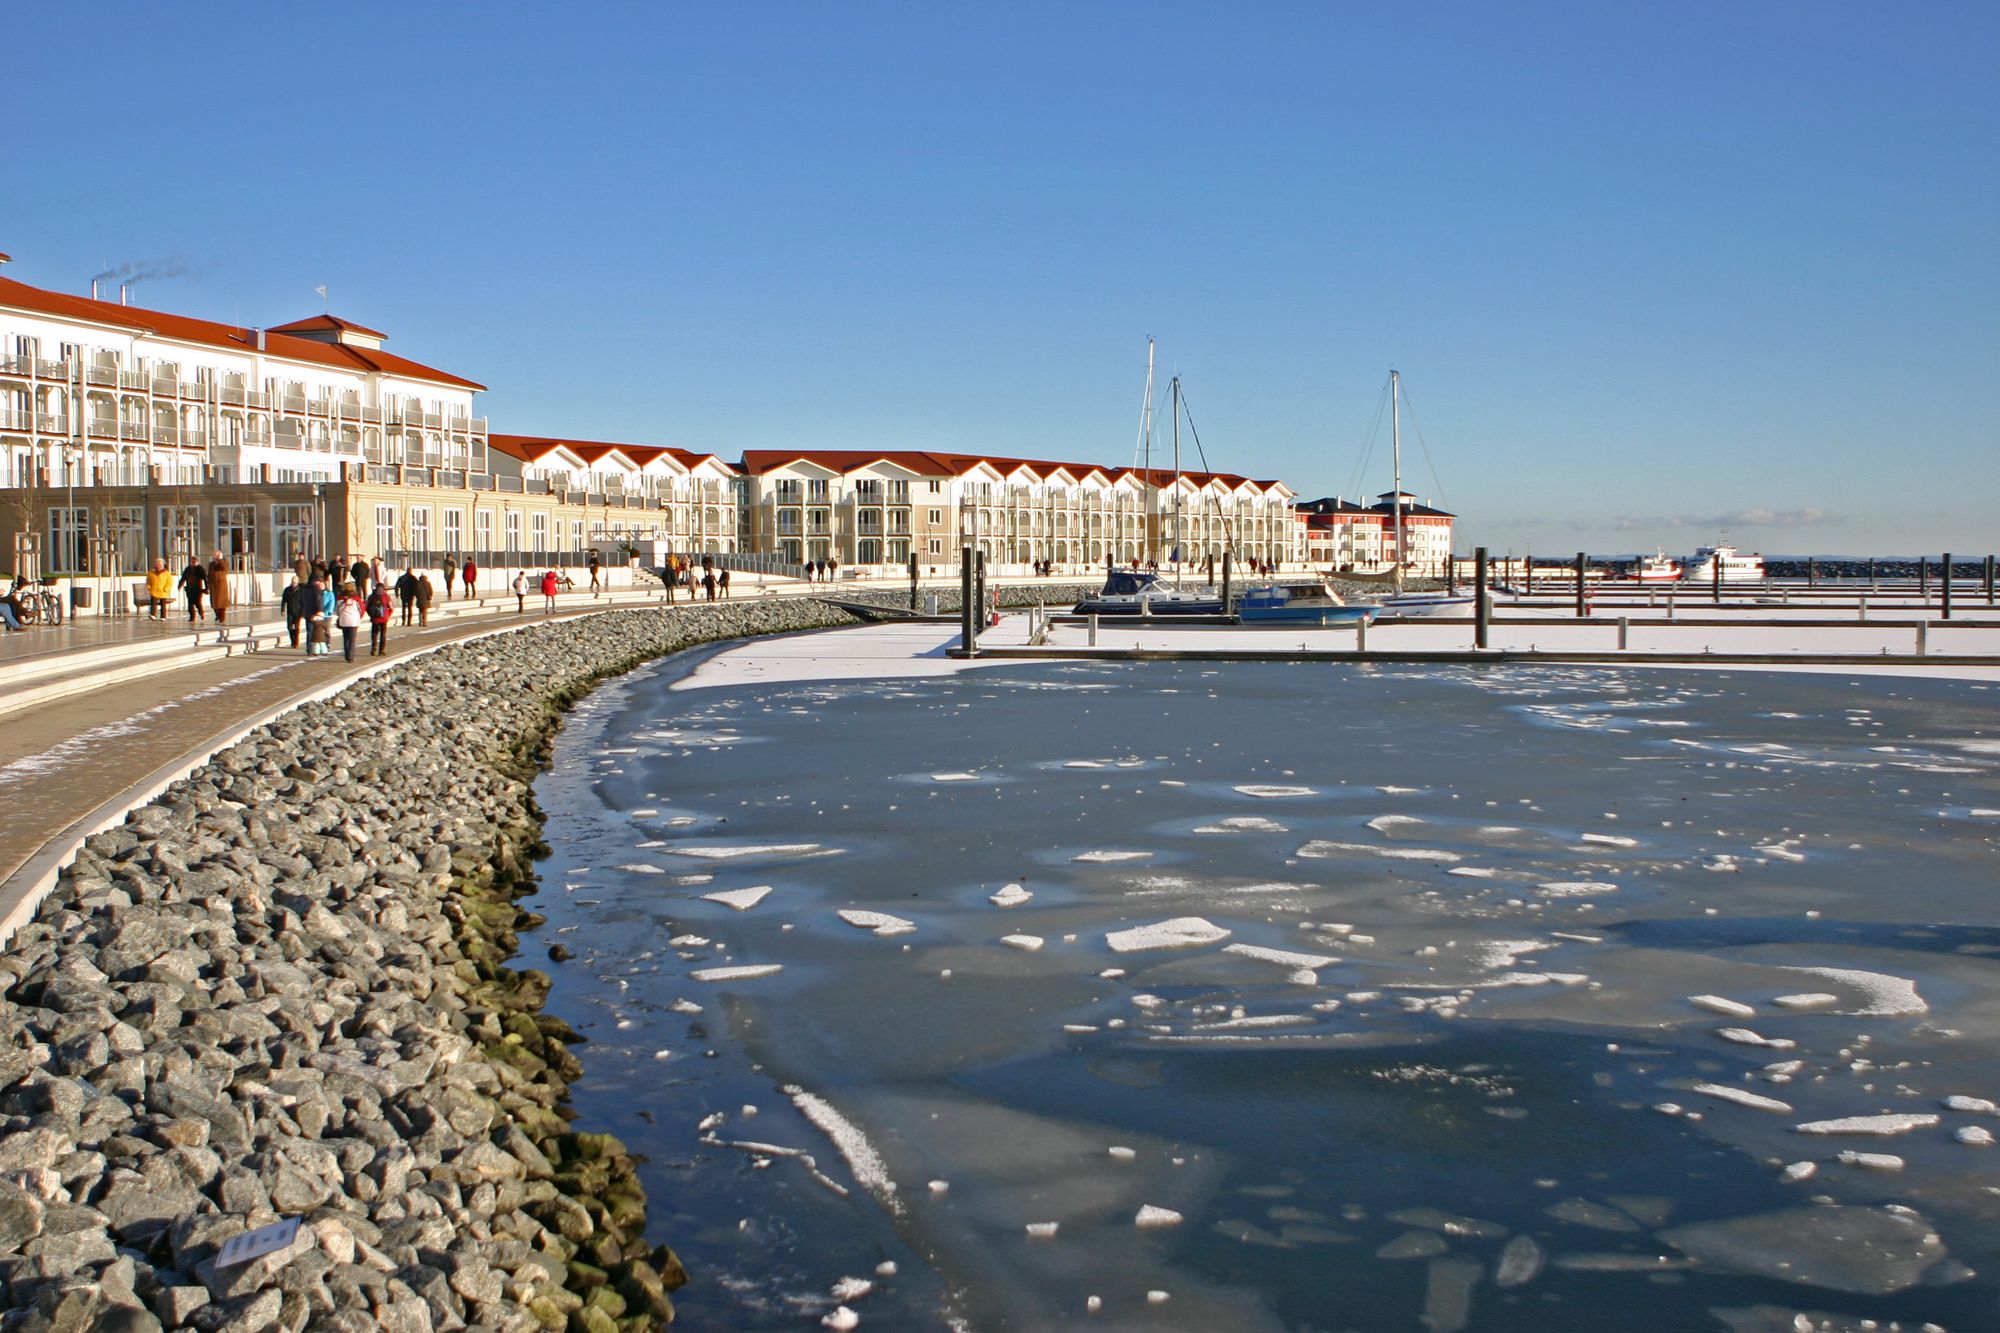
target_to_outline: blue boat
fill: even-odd
[[[1331,588],[1307,589],[1270,584],[1247,589],[1236,602],[1236,613],[1240,622],[1247,625],[1345,625],[1367,622],[1378,612],[1374,604],[1347,604]]]

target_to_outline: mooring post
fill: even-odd
[[[1720,605],[1723,573],[1722,558],[1718,552],[1711,555],[1712,569],[1712,603]]]
[[[1915,654],[1920,657],[1927,655],[1927,639],[1928,621],[1920,619],[1915,628]]]
[[[1223,615],[1231,614],[1231,598],[1232,556],[1230,552],[1224,552],[1221,563],[1222,571],[1222,605]]]
[[[1576,579],[1575,598],[1575,613],[1577,618],[1583,618],[1587,615],[1586,586],[1585,578],[1587,558],[1585,552],[1577,552],[1575,559],[1575,575]]]
[[[1919,556],[1919,595],[1923,607],[1927,612],[1929,605],[1928,599],[1929,593],[1929,569],[1927,556]]]
[[[1456,595],[1458,585],[1456,567],[1457,557],[1451,553],[1447,558],[1447,569],[1448,595]],[[1989,584],[1990,580],[1991,559],[1989,556]]]
[[[1814,588],[1817,584],[1817,562],[1816,557],[1808,557],[1808,588]]]
[[[987,593],[986,564],[986,553],[982,550],[976,550],[974,554],[974,569],[976,589],[975,633],[982,631],[986,623]]]
[[[1995,600],[1995,557],[1990,554],[1985,558],[1984,571],[1985,597],[1988,604],[1993,604]]]
[[[1482,547],[1475,548],[1474,621],[1474,649],[1484,650],[1488,645],[1488,615],[1487,600],[1488,578],[1488,560],[1486,548]]]
[[[975,655],[977,650],[974,568],[974,552],[970,546],[963,546],[962,551],[961,576],[961,648],[968,655]]]
[[[1865,622],[1867,618],[1868,604],[1868,597],[1864,594],[1857,597],[1857,604],[1858,610],[1857,619],[1861,621]]]
[[[1877,578],[1877,563],[1875,557],[1870,557],[1868,561],[1868,578],[1871,591],[1875,590]]]
[[[1953,586],[1951,553],[1947,552],[1943,554],[1941,568],[1941,618],[1947,621],[1951,619]]]
[[[917,613],[919,592],[918,583],[918,562],[916,556],[912,554],[908,561],[908,573],[910,586],[909,599],[909,607],[912,614]]]
[[[1095,648],[1098,643],[1098,613],[1090,613],[1088,627],[1088,646]]]
[[[1356,654],[1365,654],[1367,650],[1367,631],[1370,617],[1364,616],[1356,622],[1357,630]]]

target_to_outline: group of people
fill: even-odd
[[[826,560],[808,561],[804,563],[805,577],[808,582],[830,582],[837,574],[838,562],[835,558]]]
[[[361,626],[369,627],[369,655],[386,655],[389,629],[400,601],[404,624],[426,625],[435,593],[428,573],[407,569],[391,584],[379,557],[371,562],[357,557],[349,564],[299,556],[292,576],[280,599],[291,647],[298,647],[303,633],[307,655],[331,655],[332,630],[340,630],[345,661],[353,662]]]
[[[539,576],[532,579],[523,571],[518,571],[512,582],[512,590],[517,599],[517,613],[525,613],[525,599],[531,590],[539,590],[544,599],[544,613],[551,613],[556,610],[558,592],[571,590],[575,584],[567,575],[560,575],[553,569],[547,569]]]
[[[668,601],[673,602],[677,588],[687,588],[691,600],[704,596],[709,601],[730,597],[731,572],[726,568],[717,568],[711,555],[702,555],[698,567],[692,557],[672,554],[667,557],[665,565],[657,571],[662,579]]]
[[[149,618],[163,620],[169,619],[169,605],[177,589],[185,599],[187,618],[190,623],[202,622],[211,612],[216,624],[224,624],[232,603],[229,562],[218,549],[207,562],[193,556],[176,579],[164,559],[154,558],[145,579]]]

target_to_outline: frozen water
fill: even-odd
[[[1688,1002],[1700,1008],[1734,1017],[1751,1017],[1757,1012],[1753,1006],[1724,997],[1712,995],[1697,995],[1688,997]]]
[[[1929,1007],[1918,993],[1914,982],[1909,979],[1870,971],[1825,967],[1791,967],[1786,970],[1810,973],[1849,985],[1861,993],[1865,1001],[1861,1007],[1844,1011],[1856,1015],[1878,1015],[1895,1016],[1927,1013]]]
[[[1303,786],[1249,784],[1236,786],[1234,790],[1245,795],[1258,798],[1273,799],[1308,797],[1319,794],[1314,788]]]
[[[915,923],[909,920],[884,913],[860,909],[839,909],[836,914],[845,924],[870,931],[879,936],[889,937],[911,933],[917,929]]]
[[[1946,1250],[1931,1226],[1918,1215],[1875,1208],[1837,1206],[1779,1211],[1678,1227],[1660,1233],[1662,1238],[1700,1263],[1720,1269],[1843,1291],[1883,1296],[1916,1284],[1926,1269],[1946,1257]]]
[[[693,970],[687,974],[693,980],[705,982],[720,982],[758,979],[778,975],[783,969],[781,964],[762,964],[718,967]]]
[[[1183,1215],[1177,1211],[1153,1205],[1143,1205],[1135,1215],[1134,1224],[1142,1228],[1177,1226],[1183,1222]]]
[[[1004,886],[989,897],[989,901],[1000,907],[1007,908],[1019,906],[1031,900],[1034,895],[1019,884],[1011,883]]]
[[[1076,855],[1072,859],[1077,862],[1103,864],[1123,863],[1150,858],[1155,854],[1149,851],[1121,850],[1094,850]]]

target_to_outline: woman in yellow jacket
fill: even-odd
[[[173,594],[175,579],[162,559],[155,559],[146,578],[146,584],[150,605],[150,618],[166,620],[168,604]]]

